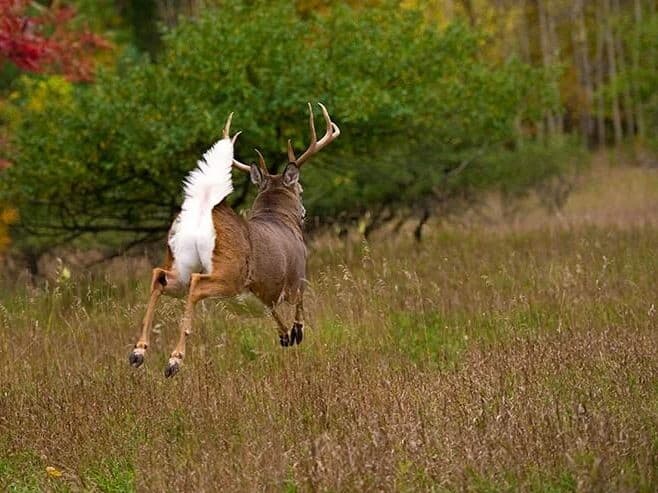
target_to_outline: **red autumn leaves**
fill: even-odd
[[[26,0],[0,0],[0,63],[9,61],[22,70],[32,72],[61,73],[69,80],[77,82],[86,82],[92,80],[94,64],[93,55],[98,49],[110,48],[110,43],[102,37],[91,32],[87,29],[77,29],[72,26],[76,13],[72,6],[59,6],[56,1],[52,7],[47,8]]]

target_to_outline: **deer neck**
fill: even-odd
[[[287,191],[266,191],[260,193],[256,198],[252,207],[250,216],[250,220],[276,220],[283,223],[292,229],[301,232],[304,216],[304,208],[299,197]]]

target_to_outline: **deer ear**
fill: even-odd
[[[261,171],[255,164],[250,166],[250,175],[252,183],[258,186],[259,188],[263,183],[263,176]]]
[[[291,186],[297,183],[299,179],[299,168],[293,163],[288,164],[283,173],[283,182],[285,186]]]

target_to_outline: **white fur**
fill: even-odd
[[[214,144],[197,163],[197,168],[190,172],[184,182],[185,197],[181,212],[170,229],[168,242],[174,257],[174,265],[181,283],[188,285],[192,273],[212,273],[212,255],[214,248],[216,235],[212,219],[212,209],[233,191],[231,169],[233,157],[233,146],[229,138],[225,138]]]

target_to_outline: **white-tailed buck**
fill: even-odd
[[[186,338],[192,331],[195,304],[206,297],[230,297],[249,290],[256,295],[270,311],[277,325],[280,343],[284,347],[301,343],[303,336],[303,298],[307,252],[302,233],[304,215],[298,171],[308,159],[339,136],[340,130],[331,120],[326,108],[320,104],[327,127],[325,135],[318,140],[315,130],[312,108],[309,102],[311,142],[307,150],[298,159],[288,140],[288,164],[280,175],[268,174],[263,157],[259,153],[259,166],[243,164],[234,158],[233,146],[240,132],[230,138],[231,114],[223,129],[223,138],[208,150],[184,183],[185,198],[180,213],[171,226],[164,265],[153,270],[149,300],[142,326],[141,335],[129,357],[130,364],[137,368],[143,363],[149,340],[156,302],[161,295],[186,296],[186,306],[180,325],[180,338],[168,361],[164,376],[171,377],[179,370],[185,355]],[[232,190],[231,171],[232,166],[248,173],[259,190],[247,220],[232,210],[225,200]],[[275,309],[283,300],[295,305],[295,317],[290,330]]]

